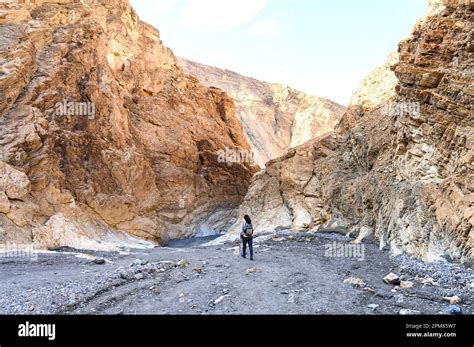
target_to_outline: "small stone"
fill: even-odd
[[[407,309],[401,309],[399,312],[400,315],[417,315],[421,314],[421,312],[417,310]]]
[[[218,305],[220,303],[228,296],[230,295],[223,295],[221,296],[215,300],[214,300],[213,304],[214,302],[214,305]]]
[[[442,298],[450,303],[450,305],[454,305],[460,303],[462,300],[463,299],[458,296],[454,296],[450,297],[444,297]]]
[[[131,266],[133,267],[136,266],[140,266],[145,265],[149,262],[147,261],[145,261],[140,259],[136,259],[132,262]]]
[[[422,278],[419,280],[424,286],[429,285],[437,286],[439,285],[433,278],[429,277],[425,278]]]
[[[404,295],[402,294],[398,294],[400,295],[395,295],[394,298],[395,298],[397,303],[400,304],[402,304],[404,301]]]
[[[352,286],[361,288],[366,287],[366,285],[364,281],[360,278],[356,277],[350,277],[346,279],[345,278],[344,283],[346,283],[352,285]]]
[[[401,281],[400,284],[400,288],[403,289],[408,289],[413,287],[414,283],[410,281]]]
[[[383,281],[388,284],[397,285],[400,283],[400,280],[399,276],[393,273],[391,273],[389,274],[383,278]]]
[[[189,264],[189,262],[187,260],[183,259],[181,259],[181,260],[177,262],[177,266],[181,268],[186,268]]]
[[[259,272],[259,270],[258,269],[254,267],[254,268],[247,269],[245,272],[246,275],[250,275],[248,274]]]
[[[135,274],[134,278],[137,280],[141,280],[144,279],[144,275],[141,273],[137,273],[139,274]]]
[[[202,273],[203,269],[199,267],[195,268],[192,270],[197,273]]]
[[[102,265],[106,263],[106,260],[103,258],[97,257],[93,260],[93,264],[94,263],[98,265]]]
[[[444,309],[443,312],[444,314],[455,315],[463,315],[462,308],[457,305],[451,305]]]
[[[369,304],[367,307],[374,311],[380,306],[376,304]]]

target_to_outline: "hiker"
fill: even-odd
[[[240,235],[243,245],[243,251],[240,255],[244,258],[246,258],[246,248],[248,243],[250,254],[250,260],[253,261],[253,229],[252,222],[249,216],[245,214],[244,218],[244,222],[242,225],[241,233]]]

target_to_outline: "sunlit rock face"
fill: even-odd
[[[158,31],[140,20],[126,0],[85,0],[81,1],[3,1],[0,5],[0,173],[0,242],[11,240],[33,242],[40,248],[66,246],[92,248],[105,248],[99,245],[127,244],[130,235],[164,245],[169,238],[181,238],[203,233],[223,232],[235,219],[235,212],[247,190],[251,177],[259,169],[246,161],[219,161],[221,151],[251,152],[237,117],[233,101],[220,89],[203,87],[197,79],[182,73],[171,50],[162,45]]]
[[[318,231],[329,229],[350,232],[360,240],[364,237],[376,237],[382,247],[389,247],[394,254],[405,252],[428,261],[442,260],[473,261],[474,192],[473,147],[474,105],[472,24],[474,5],[464,1],[436,1],[426,16],[415,27],[410,37],[400,43],[398,58],[391,56],[386,64],[378,69],[362,83],[362,89],[355,93],[352,103],[335,132],[291,150],[284,156],[268,163],[265,170],[256,176],[241,207],[241,214],[250,214],[255,221],[257,234],[281,228],[291,228],[298,231]],[[239,228],[236,223],[227,239],[235,238]]]
[[[243,126],[246,137],[254,153],[255,161],[260,167],[264,167],[268,161],[284,155],[289,149],[300,145],[314,138],[332,131],[339,122],[345,111],[344,107],[326,98],[308,95],[284,85],[267,83],[226,70],[178,58],[179,63],[188,74],[195,76],[206,86],[216,86],[227,92],[235,100],[239,120]]]

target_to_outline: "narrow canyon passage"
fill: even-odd
[[[474,296],[474,46],[472,42],[473,0],[428,0],[419,20],[410,24],[398,3],[375,1],[377,5],[342,1],[338,10],[333,2],[306,0],[293,7],[310,9],[288,18],[287,45],[277,36],[264,40],[269,52],[241,48],[258,36],[240,26],[242,40],[230,34],[205,46],[184,33],[185,25],[168,31],[164,21],[148,23],[136,9],[146,1],[114,0],[8,0],[0,2],[0,314],[185,315],[241,314],[472,315]],[[255,243],[255,261],[241,258],[239,235],[249,227]],[[244,63],[241,70],[208,58],[216,48]],[[204,51],[205,56],[186,56],[176,42],[181,37],[187,38],[182,46]],[[193,13],[195,19],[218,9],[214,7]],[[255,65],[258,61],[272,73],[268,77]],[[269,8],[287,1],[263,1]],[[324,25],[316,19],[320,15],[332,19]],[[369,29],[355,39],[358,27]],[[405,0],[410,14],[414,1]],[[361,80],[351,91],[350,80]],[[198,4],[208,1],[175,1]],[[233,56],[233,48],[245,56]],[[335,47],[323,49],[326,41]],[[290,60],[282,52],[295,54]],[[325,93],[334,88],[334,97]]]
[[[185,240],[168,247],[145,250],[131,250],[122,254],[89,252],[85,254],[71,249],[39,255],[38,262],[3,259],[1,268],[3,280],[0,284],[0,313],[61,314],[376,314],[434,314],[445,313],[452,308],[444,297],[460,296],[463,300],[458,306],[464,314],[472,314],[472,272],[462,266],[447,264],[428,264],[403,256],[390,259],[388,251],[380,251],[375,244],[365,243],[363,257],[340,257],[327,255],[328,244],[348,244],[350,239],[335,233],[293,235],[289,232],[280,232],[269,236],[257,238],[255,246],[256,260],[252,262],[239,256],[237,243],[207,246],[201,242],[208,240]],[[412,287],[403,289],[397,286],[384,283],[383,278],[392,271],[405,281],[414,283]]]

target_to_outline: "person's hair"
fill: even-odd
[[[246,222],[246,223],[251,224],[252,224],[252,222],[249,216],[247,214],[246,216],[245,214],[244,219]]]

